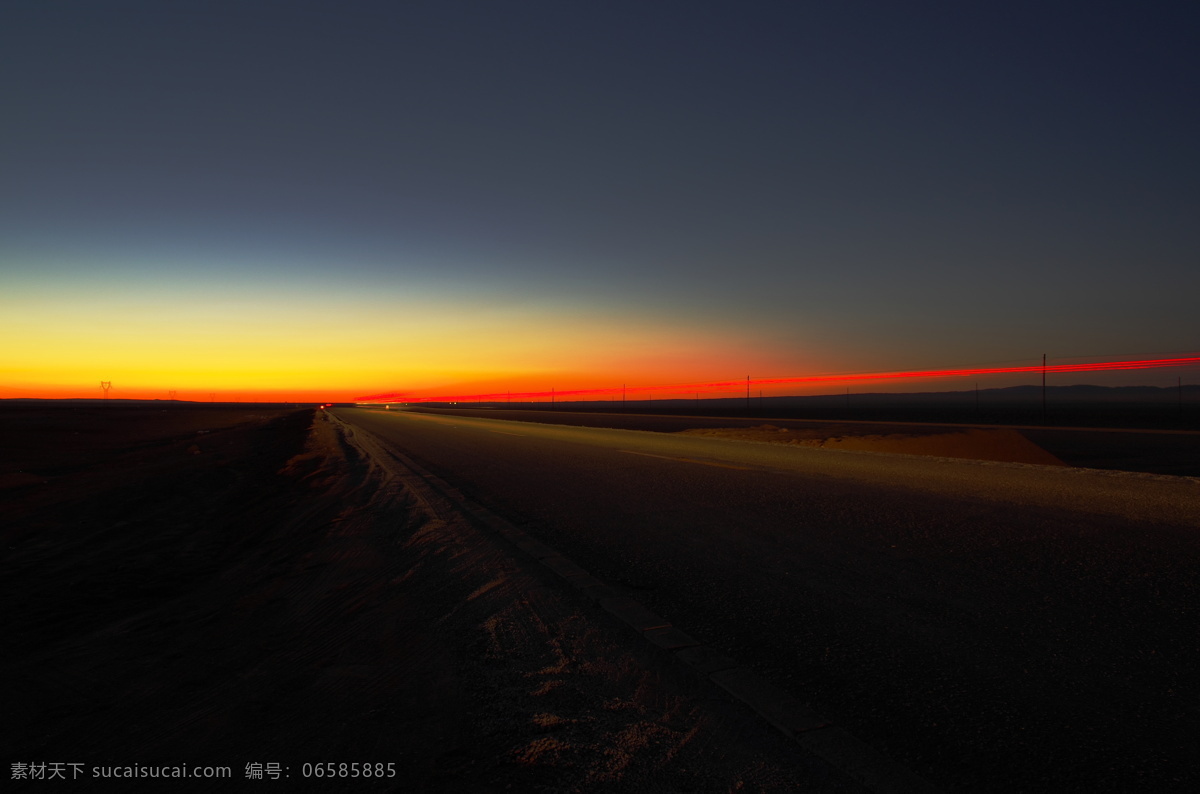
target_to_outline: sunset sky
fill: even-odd
[[[113,382],[112,397],[338,400],[383,393],[426,395],[680,384],[734,379],[1031,365],[1045,353],[1058,362],[1200,356],[1200,46],[1200,4],[1183,2],[528,2],[364,2],[132,0],[7,0],[0,9],[0,397],[99,397],[99,381]],[[1200,367],[1060,375],[1060,383],[1200,383]],[[960,377],[889,382],[887,390],[967,388]],[[844,386],[773,386],[774,393],[819,393]],[[1034,381],[995,377],[984,386]]]

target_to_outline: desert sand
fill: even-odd
[[[524,561],[500,540],[381,469],[318,412],[234,407],[0,404],[0,496],[5,647],[2,743],[14,762],[84,764],[84,768],[156,763],[229,766],[234,787],[265,784],[246,780],[246,764],[275,764],[296,780],[307,763],[391,763],[396,777],[353,783],[352,790],[494,791],[525,790],[729,791],[855,790],[853,784],[694,676],[588,612],[543,568]],[[952,457],[1061,466],[1065,462],[1017,430],[799,422],[741,427],[691,427],[683,432],[756,442],[874,453]],[[1087,454],[1119,465],[1128,450],[1113,458],[1110,434],[1100,434]]]
[[[419,413],[472,416],[551,424],[695,434],[777,444],[823,445],[830,448],[873,450],[877,452],[1057,465],[1200,478],[1200,432],[1193,429],[1157,429],[1121,425],[1122,415],[1104,417],[1107,423],[1092,425],[1003,426],[970,424],[930,424],[947,418],[927,417],[920,422],[868,419],[775,417],[761,418],[629,413],[607,413],[568,409],[550,410],[420,407]]]
[[[267,781],[245,779],[247,764],[276,764],[295,782],[307,763],[393,763],[396,777],[354,781],[346,790],[478,791],[581,790],[844,790],[841,774],[798,751],[759,719],[609,625],[587,618],[546,572],[389,480],[312,411],[24,407],[0,411],[4,561],[3,744],[12,762],[82,764],[86,776],[99,767],[151,764],[228,766],[234,787],[261,788]]]
[[[970,428],[957,430],[945,429],[922,429],[905,433],[877,434],[860,430],[857,434],[853,425],[832,425],[807,428],[784,428],[769,424],[754,427],[695,429],[681,431],[685,434],[717,437],[759,442],[847,450],[1064,466],[1064,462],[1032,442],[1015,429],[1007,428],[986,429]]]

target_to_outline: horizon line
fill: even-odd
[[[910,379],[964,377],[976,375],[1118,371],[1200,365],[1200,355],[1174,358],[1097,362],[1082,364],[1040,364],[1015,367],[993,367],[800,376],[776,378],[752,378],[684,384],[607,387],[529,392],[497,392],[455,395],[417,396],[404,392],[393,392],[357,397],[355,403],[403,402],[407,403],[511,400],[514,396],[526,402],[535,397],[576,397],[582,395],[621,395],[625,398],[630,392],[651,393],[655,391],[722,390],[750,389],[756,385],[779,385],[793,383],[829,383]]]

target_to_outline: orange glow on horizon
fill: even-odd
[[[353,399],[344,389],[216,389],[208,390],[188,389],[170,390],[142,387],[122,387],[121,381],[114,381],[108,396],[108,400],[174,401],[192,403],[255,403],[318,404],[332,401],[349,402]],[[105,399],[98,380],[94,387],[60,386],[46,386],[0,387],[0,399],[42,399],[46,400]]]
[[[348,388],[255,388],[248,382],[245,388],[179,389],[174,392],[140,383],[126,387],[114,377],[109,400],[177,400],[181,402],[342,403],[514,402],[627,400],[738,397],[751,390],[756,397],[761,390],[773,396],[798,394],[798,389],[785,390],[789,386],[828,386],[929,381],[970,377],[1039,374],[1044,368],[1040,365],[852,373],[649,384],[645,382],[587,388],[569,385],[565,388],[529,389],[526,384],[558,380],[570,385],[604,378],[577,373],[515,374],[510,380],[516,387],[512,391],[496,388],[504,381],[494,376],[475,384],[475,392],[461,382],[458,390],[437,391],[428,387],[368,394]],[[1200,356],[1048,365],[1043,370],[1049,375],[1057,374],[1193,367],[1200,365]],[[21,383],[0,386],[0,399],[104,399],[99,379],[91,386],[46,385]]]
[[[373,403],[465,402],[470,401],[500,402],[515,399],[521,402],[587,397],[593,400],[623,396],[666,393],[683,397],[702,394],[711,396],[716,393],[726,396],[740,394],[747,389],[794,384],[820,384],[904,380],[928,380],[974,376],[1032,373],[1059,373],[1120,371],[1200,365],[1199,357],[1188,357],[1074,364],[1061,364],[891,372],[817,375],[775,378],[765,378],[658,385],[648,385],[533,391],[462,394],[421,395],[414,392],[395,392],[357,397],[354,402]]]
[[[110,399],[169,399],[169,391],[188,401],[349,402],[361,395],[385,392],[397,384],[422,393],[445,392],[532,391],[546,386],[583,387],[627,379],[640,382],[691,381],[730,371],[789,371],[825,368],[828,362],[753,334],[663,317],[627,315],[578,301],[544,305],[530,299],[461,296],[385,286],[371,294],[330,292],[317,294],[284,285],[211,286],[213,285],[113,284],[27,285],[0,296],[0,336],[21,341],[0,354],[0,398],[77,399],[102,398],[99,381],[113,381]]]

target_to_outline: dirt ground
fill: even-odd
[[[682,432],[767,443],[822,445],[833,448],[1056,465],[1178,476],[1200,477],[1200,432],[1126,427],[1117,423],[1121,416],[1105,417],[1110,421],[1092,426],[1003,426],[927,424],[950,421],[948,416],[933,415],[925,418],[926,423],[778,417],[760,419],[662,414],[609,413],[563,410],[524,410],[420,407],[417,412],[447,415],[465,415],[530,422],[675,433]]]
[[[829,424],[819,426],[786,428],[768,424],[743,428],[709,428],[684,430],[682,434],[707,436],[759,442],[837,449],[1050,465],[1067,465],[1062,461],[1032,442],[1016,430],[1007,428],[987,429],[945,429],[921,428],[905,433],[879,434],[863,432],[861,426]]]
[[[279,787],[247,776],[247,764],[273,764],[293,783],[305,780],[305,764],[394,764],[395,777],[307,781],[315,788],[363,791],[854,791],[855,785],[662,656],[628,637],[500,542],[430,504],[360,455],[313,411],[61,407],[0,409],[0,502],[4,550],[0,573],[4,604],[0,743],[8,764],[81,763],[87,778],[99,767],[149,764],[230,766],[234,787]],[[193,788],[227,790],[230,784],[193,780]]]

